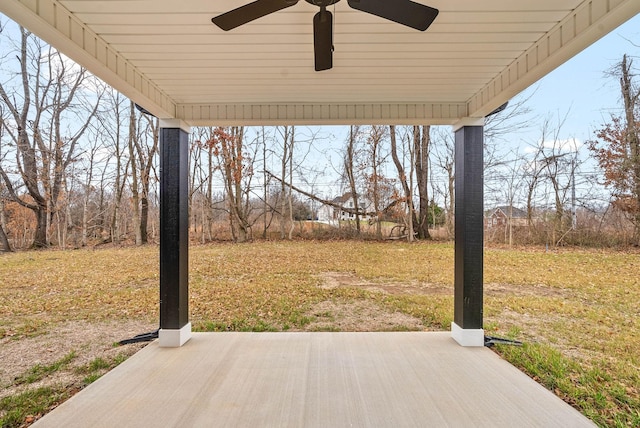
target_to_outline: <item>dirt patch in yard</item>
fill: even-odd
[[[424,330],[424,326],[419,319],[397,312],[391,312],[368,301],[361,301],[350,303],[337,303],[326,301],[317,305],[307,314],[313,321],[305,330],[372,331]],[[320,287],[326,289],[333,289],[342,287],[363,289],[375,293],[394,295],[452,296],[454,292],[453,286],[415,281],[380,280],[372,281],[359,277],[351,272],[325,272],[320,275],[321,280]],[[558,298],[566,297],[570,291],[541,284],[531,284],[521,285],[490,283],[484,285],[484,295],[490,297],[539,297]],[[528,339],[535,340],[539,337],[538,331],[546,321],[533,317],[529,320],[519,314],[517,320],[530,335]],[[505,313],[498,317],[503,328],[507,328],[518,324]]]
[[[369,291],[378,292],[395,295],[413,295],[417,294],[428,295],[445,295],[453,293],[453,287],[449,287],[439,284],[415,282],[382,281],[378,282],[374,282],[363,279],[350,272],[325,272],[320,275],[322,281],[321,288],[330,289],[341,287],[350,287],[361,288]]]
[[[424,325],[420,319],[398,312],[393,312],[381,307],[370,301],[339,302],[329,301],[323,301],[313,307],[306,315],[313,320],[304,330],[311,331],[409,331],[424,330]],[[428,293],[437,292],[426,287],[416,287],[416,284],[385,283],[374,283],[363,279],[350,272],[326,272],[320,275],[322,280],[320,287],[326,289],[333,289],[341,287],[349,287],[362,288],[370,291],[391,294],[418,294],[418,289]]]
[[[543,284],[528,284],[522,285],[489,283],[484,285],[485,296],[513,296],[520,297],[527,296],[550,297],[564,297],[567,295],[567,291],[563,289],[551,287]]]
[[[325,301],[317,304],[306,315],[314,320],[306,326],[305,331],[342,331],[357,332],[380,331],[417,331],[424,330],[424,326],[420,319],[398,312],[390,312],[371,302],[365,301],[358,301],[346,303],[338,303],[330,301]]]
[[[322,282],[321,287],[328,289],[343,287],[348,287],[361,288],[369,291],[378,292],[394,295],[453,295],[454,290],[453,285],[449,286],[441,284],[414,281],[406,282],[402,282],[391,280],[374,282],[363,279],[350,272],[325,272],[320,275]],[[541,284],[525,285],[502,284],[490,283],[484,285],[484,291],[486,296],[505,296],[507,295],[516,296],[564,297],[567,291],[557,288]]]
[[[92,323],[81,321],[74,321],[50,327],[45,333],[32,337],[15,338],[10,335],[0,339],[0,388],[0,398],[22,392],[23,390],[45,386],[62,385],[69,387],[82,385],[87,373],[81,369],[99,358],[109,363],[120,357],[128,357],[142,348],[145,344],[135,344],[115,347],[116,342],[155,329],[148,322],[138,321],[129,321],[102,323]],[[69,362],[36,382],[19,382],[19,378],[33,371],[35,366],[46,367],[52,365],[69,355],[74,355]]]

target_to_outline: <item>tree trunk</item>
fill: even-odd
[[[244,155],[243,151],[244,127],[231,127],[229,131],[218,127],[215,132],[214,143],[216,146],[216,152],[223,171],[226,195],[228,201],[229,211],[229,220],[233,240],[237,242],[246,242],[250,237],[250,229],[249,216],[250,210],[248,198],[248,188],[243,190],[244,168]]]
[[[407,182],[407,176],[404,170],[402,163],[399,158],[397,151],[397,146],[396,129],[393,125],[389,127],[391,146],[391,155],[398,174],[399,180],[402,186],[405,200],[409,210],[410,237],[413,237],[413,231],[415,226],[418,222],[415,210],[413,204],[413,194],[411,186]],[[410,179],[412,174],[408,174]],[[413,163],[413,154],[411,160]]]
[[[0,251],[7,252],[11,252],[13,251],[11,247],[10,242],[5,232],[6,228],[6,216],[4,208],[4,201],[0,199]]]
[[[96,225],[95,236],[102,237],[106,227],[105,222],[106,222],[105,215],[106,211],[105,184],[105,174],[109,166],[109,162],[107,162],[103,169],[101,173],[101,177],[99,186],[98,209],[98,214],[96,220]]]
[[[213,195],[213,175],[214,171],[213,154],[213,147],[209,146],[208,151],[208,165],[207,193],[207,197],[206,201],[207,205],[207,235],[209,240],[213,239],[212,232],[213,210],[214,206]]]
[[[143,196],[140,199],[140,226],[139,230],[140,238],[140,244],[148,244],[148,224],[149,202],[147,196],[143,192]]]
[[[290,158],[289,154],[289,135],[290,129],[288,126],[284,126],[283,131],[283,148],[281,166],[281,173],[282,179],[280,191],[280,196],[281,200],[280,207],[280,238],[285,239],[287,235],[286,227],[287,219],[288,196],[290,193],[290,189],[287,193],[286,181],[287,183],[287,171],[288,173],[287,165]]]
[[[625,113],[626,134],[628,140],[630,157],[629,162],[633,171],[632,178],[633,181],[631,193],[635,199],[635,212],[633,213],[634,233],[634,244],[640,246],[640,124],[636,119],[635,114],[638,107],[638,100],[640,96],[640,92],[633,93],[633,87],[631,67],[631,61],[628,61],[627,55],[624,55],[621,66],[622,75],[620,81],[623,98]]]
[[[236,180],[234,184],[235,192],[234,190],[233,206],[233,210],[235,217],[237,229],[237,241],[241,243],[248,241],[248,230],[246,226],[246,221],[245,216],[243,210],[243,199],[242,184],[241,180]],[[242,152],[241,146],[236,148],[236,155]],[[241,158],[236,157],[237,160]]]
[[[111,223],[111,238],[114,243],[119,243],[121,234],[120,232],[121,226],[120,210],[122,203],[122,199],[124,192],[124,187],[125,185],[129,162],[125,163],[124,170],[121,175],[120,167],[121,163],[121,153],[118,157],[115,184],[116,196],[115,194],[114,208]]]
[[[140,213],[140,222],[139,231],[141,244],[148,244],[148,227],[149,205],[149,196],[151,176],[151,171],[153,164],[159,145],[159,119],[147,118],[151,129],[152,145],[151,149],[147,149],[145,154],[140,144],[135,144],[138,151],[138,158],[141,162],[140,178],[141,182]]]
[[[381,240],[382,236],[381,225],[382,227],[381,192],[381,180],[384,177],[380,174],[379,170],[382,163],[381,158],[381,148],[384,137],[385,137],[386,127],[378,126],[374,125],[369,128],[369,134],[367,139],[368,157],[367,162],[370,162],[371,174],[368,178],[368,192],[369,200],[373,201],[373,206],[375,214],[376,230],[376,238]]]
[[[124,112],[121,108],[120,94],[116,93],[110,101],[113,102],[113,108],[115,119],[115,129],[113,130],[114,146],[116,162],[114,183],[113,187],[115,192],[113,206],[113,210],[109,224],[109,228],[110,238],[113,243],[119,243],[120,239],[120,211],[124,189],[128,172],[129,161],[123,163],[124,149],[121,145],[121,113],[124,114]]]
[[[205,200],[202,199],[204,198],[200,198],[201,224],[201,232],[200,237],[201,235],[200,243],[205,244],[206,242],[206,223],[207,223],[206,219],[206,215]]]
[[[513,226],[512,222],[513,216],[513,199],[510,199],[509,213],[508,224],[508,234],[509,232],[508,241],[509,246],[510,248],[513,244]]]
[[[132,220],[135,236],[135,241],[136,245],[142,245],[142,240],[140,224],[140,197],[138,188],[137,165],[136,157],[134,147],[136,138],[135,105],[133,101],[130,102],[129,131],[128,142],[131,170],[132,212],[133,210]]]
[[[89,165],[87,169],[86,177],[86,181],[84,185],[84,193],[82,202],[82,206],[81,233],[81,246],[83,247],[87,245],[88,235],[88,210],[89,202],[92,186],[94,165],[95,153],[96,149],[92,147],[89,154],[90,154]]]
[[[261,129],[262,143],[262,150],[263,172],[263,214],[264,218],[262,239],[267,240],[268,223],[269,224],[267,217],[269,208],[268,203],[268,190],[269,182],[267,174],[267,148],[264,125]]]
[[[556,166],[554,174],[550,174],[550,178],[554,192],[555,206],[555,213],[553,225],[552,237],[552,241],[555,246],[559,245],[561,240],[563,236],[563,229],[564,209],[561,196],[561,192],[560,185],[558,181],[557,172],[558,171],[557,160],[556,161]]]
[[[417,179],[417,184],[419,195],[419,214],[415,228],[420,239],[430,239],[428,220],[429,208],[428,185],[428,165],[430,138],[430,126],[414,126],[414,138],[415,168]]]
[[[373,197],[374,209],[376,217],[376,236],[378,239],[382,239],[381,226],[381,221],[382,221],[380,209],[380,200],[379,186],[378,163],[378,159],[379,141],[375,141],[373,144],[372,155],[372,165]]]
[[[88,197],[86,193],[83,199],[82,212],[82,216],[81,223],[82,221],[81,230],[81,246],[83,247],[87,245],[88,237]]]
[[[455,152],[453,139],[447,134],[445,134],[442,139],[443,143],[443,151],[437,157],[439,167],[443,169],[447,177],[446,188],[443,193],[445,198],[446,212],[446,226],[448,237],[453,239],[454,235],[454,223],[455,201]]]
[[[36,228],[33,243],[31,247],[33,249],[39,249],[46,248],[50,245],[47,240],[47,233],[48,215],[47,210],[45,206],[38,205],[35,210],[33,210],[36,216]]]
[[[291,186],[293,185],[293,153],[295,141],[295,128],[293,125],[291,128],[289,148],[289,158],[288,162],[289,172],[289,183],[288,196],[289,220],[290,224],[288,236],[288,240],[292,240],[295,227],[293,211],[293,194]]]
[[[238,142],[235,146],[235,160],[237,171],[239,177],[236,183],[236,192],[238,223],[242,239],[240,242],[245,242],[251,239],[251,227],[249,219],[250,210],[249,201],[249,184],[246,190],[243,186],[243,181],[245,177],[245,172],[244,133],[244,127],[237,127],[236,132]]]
[[[356,229],[358,236],[361,232],[360,219],[360,214],[357,190],[356,185],[354,166],[355,158],[355,141],[358,130],[351,126],[349,139],[347,147],[347,153],[345,161],[345,171],[349,182],[349,186],[354,206],[355,213]]]
[[[454,225],[455,203],[455,176],[454,165],[452,162],[447,170],[448,178],[448,183],[449,205],[447,214],[448,232],[449,236],[452,237],[454,236]]]
[[[532,181],[528,184],[527,195],[527,220],[528,228],[531,229],[533,225],[533,198],[534,192],[536,188],[538,179],[537,175],[532,178]]]
[[[409,219],[408,242],[412,242],[416,240],[415,233],[415,226],[416,222],[415,215],[415,209],[413,195],[414,184],[415,164],[415,156],[416,154],[409,144],[410,163],[409,182],[409,189],[411,189],[409,202],[408,206],[410,214]]]

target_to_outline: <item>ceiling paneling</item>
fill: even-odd
[[[38,34],[120,90],[160,116],[180,118],[194,124],[259,123],[344,123],[351,119],[359,122],[452,123],[464,117],[481,117],[605,34],[640,11],[639,0],[421,0],[425,4],[440,9],[440,14],[428,31],[420,32],[349,8],[345,0],[329,8],[334,14],[334,69],[322,72],[314,72],[312,19],[318,8],[303,2],[225,33],[210,22],[212,17],[246,3],[233,0],[3,0],[0,9]],[[400,116],[384,118],[385,106],[414,105],[428,106],[420,109],[400,109]],[[359,108],[371,116],[332,117],[337,111],[354,112]]]

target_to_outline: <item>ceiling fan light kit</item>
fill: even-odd
[[[408,0],[348,0],[348,5],[352,8],[423,32],[431,25],[438,15],[439,10]],[[315,70],[320,71],[331,69],[333,65],[333,16],[326,8],[341,0],[304,0],[311,4],[320,7],[320,11],[313,18],[314,36]],[[212,22],[222,30],[228,31],[265,16],[297,4],[299,0],[258,0],[212,18]]]

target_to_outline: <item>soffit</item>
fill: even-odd
[[[349,8],[345,0],[330,8],[334,15],[334,69],[323,72],[314,72],[312,19],[318,8],[303,2],[225,33],[210,23],[210,18],[248,2],[232,0],[3,0],[0,10],[18,21],[144,107],[161,117],[181,119],[192,125],[259,124],[348,124],[363,123],[452,124],[465,117],[481,118],[640,11],[638,0],[421,0],[441,13],[427,32],[419,32]]]

